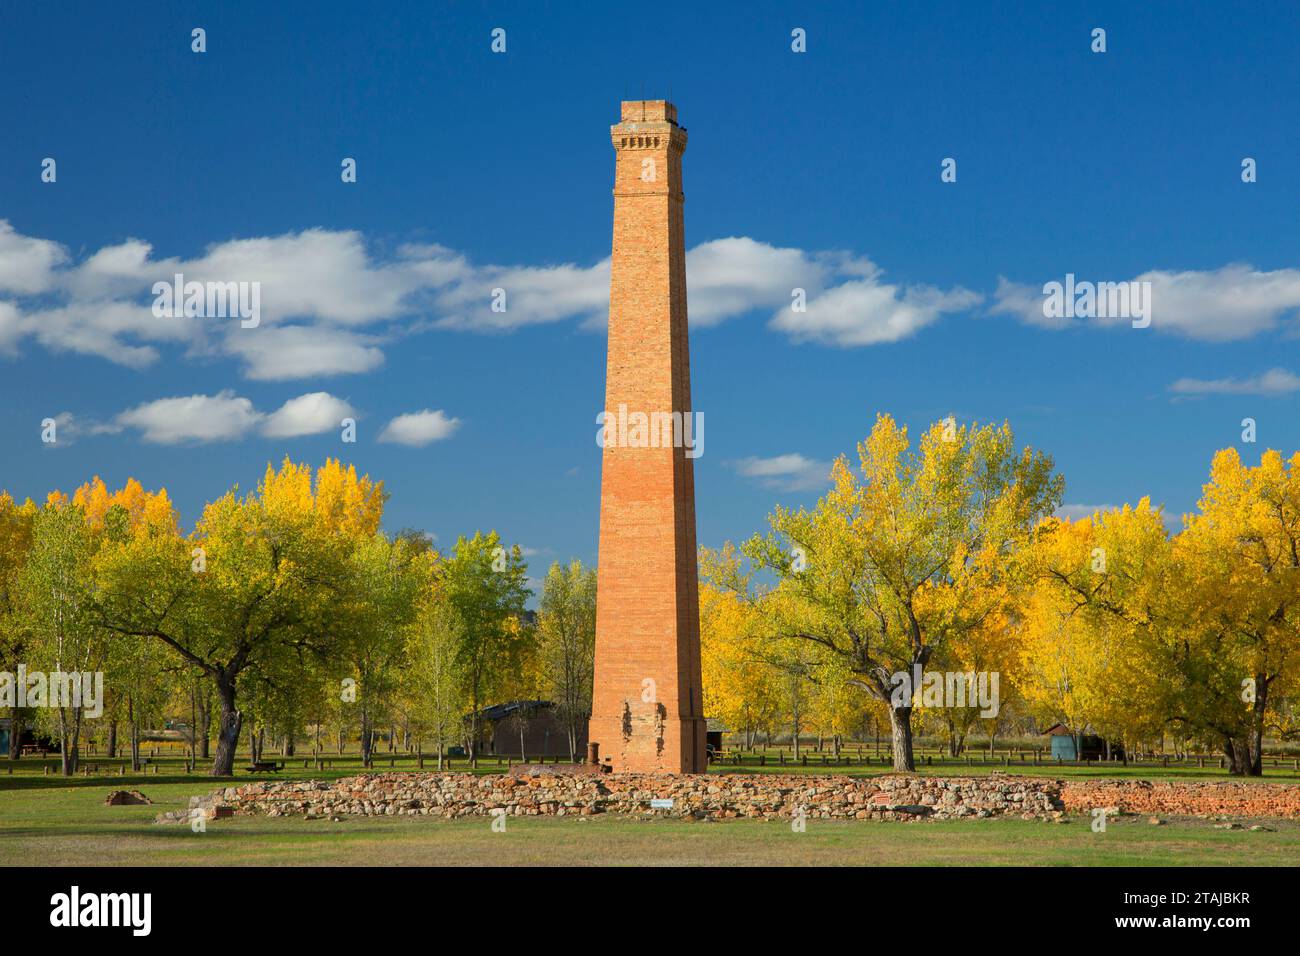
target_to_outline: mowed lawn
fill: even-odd
[[[505,833],[493,832],[487,817],[469,819],[344,817],[341,821],[244,817],[209,822],[206,832],[195,833],[187,826],[152,824],[156,812],[187,807],[189,796],[209,793],[219,781],[170,776],[115,778],[0,777],[0,866],[322,865],[327,866],[423,865],[1059,865],[1175,866],[1300,864],[1300,821],[1258,821],[1273,831],[1215,830],[1211,820],[1166,817],[1159,827],[1144,817],[1111,818],[1104,833],[1093,833],[1088,817],[1076,816],[1063,824],[1010,820],[893,823],[807,820],[806,832],[794,833],[788,821],[695,821],[603,815],[586,819],[508,818]],[[152,806],[104,806],[105,794],[122,786],[139,788],[155,802]]]

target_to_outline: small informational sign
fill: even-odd
[[[674,804],[673,798],[655,798],[650,801],[651,809],[672,809]]]

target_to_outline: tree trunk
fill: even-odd
[[[470,766],[477,769],[479,726],[479,708],[477,694],[476,692],[472,699],[473,714],[471,720],[471,737],[469,743]]]
[[[362,765],[364,769],[370,769],[372,764],[373,737],[370,727],[370,719],[367,709],[363,706],[361,713],[361,751]]]
[[[63,776],[71,776],[75,774],[77,758],[77,744],[75,736],[69,741],[69,730],[65,707],[58,707],[59,719],[61,771]]]
[[[16,705],[11,708],[10,733],[10,740],[8,758],[12,761],[16,761],[20,758],[21,748],[22,726],[20,709]]]
[[[912,707],[889,708],[892,736],[892,748],[893,770],[903,772],[915,772],[912,731],[910,724]]]
[[[210,758],[211,704],[206,690],[199,708],[200,722],[200,758],[206,760]]]
[[[1256,777],[1263,776],[1262,751],[1265,717],[1269,682],[1266,674],[1257,674],[1255,678],[1256,694],[1252,712],[1252,725],[1248,748],[1249,755],[1247,775]]]
[[[109,723],[109,731],[107,740],[106,757],[113,760],[117,755],[117,732],[118,724],[116,718]]]
[[[236,748],[242,725],[242,715],[236,708],[235,680],[233,676],[221,675],[217,677],[217,688],[220,706],[217,747],[210,776],[229,776],[233,775]]]
[[[1248,749],[1245,741],[1225,736],[1223,749],[1227,760],[1229,773],[1234,776],[1244,776],[1248,775],[1250,764]]]

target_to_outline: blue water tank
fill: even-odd
[[[1078,757],[1075,738],[1069,735],[1056,735],[1051,738],[1052,746],[1051,753],[1052,758],[1067,761],[1074,761]]]

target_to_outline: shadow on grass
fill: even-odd
[[[51,789],[84,788],[137,789],[149,786],[191,783],[214,788],[248,781],[253,777],[216,777],[183,774],[102,775],[64,777],[60,775],[40,776],[30,775],[0,776],[0,792],[9,791]]]

